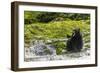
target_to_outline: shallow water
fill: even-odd
[[[56,54],[56,50],[53,46],[49,44],[50,45],[45,44],[43,40],[39,41],[35,41],[33,46],[32,44],[31,47],[27,48],[25,48],[25,56],[24,61],[28,62],[33,61],[45,61],[60,60],[65,60],[80,59],[89,59],[90,57],[90,49],[88,48],[89,49],[84,49],[87,47],[82,47],[84,48],[80,51],[82,52],[77,52],[73,53],[69,52],[63,53],[62,55],[58,55]]]

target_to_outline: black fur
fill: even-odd
[[[83,47],[83,40],[82,35],[80,31],[80,29],[75,29],[71,37],[67,42],[67,50],[73,52],[77,52],[81,51],[81,50]]]

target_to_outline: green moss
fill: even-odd
[[[90,31],[90,26],[87,22],[87,21],[83,23],[83,21],[79,20],[80,21],[72,20],[65,20],[63,21],[55,21],[47,23],[36,23],[28,25],[25,25],[24,31],[24,35],[25,41],[26,43],[28,39],[28,42],[33,39],[37,39],[37,40],[41,39],[45,40],[52,39],[62,39],[60,38],[64,39],[62,38],[67,38],[67,35],[71,36],[72,34],[73,29],[78,28],[80,28],[82,33],[84,33],[86,34],[82,37],[86,38],[84,37],[91,35],[89,34],[85,33]],[[62,45],[64,44],[59,45],[61,44],[57,45],[56,43],[57,46],[60,46],[60,47],[57,48],[60,48],[61,46],[62,49],[61,45]]]

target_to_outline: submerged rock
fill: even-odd
[[[30,52],[34,54],[39,56],[40,54],[40,56],[45,55],[52,55],[56,54],[56,51],[54,47],[50,45],[46,45],[43,41],[44,40],[39,40],[38,42],[37,40],[33,43],[35,44],[31,47],[30,48]]]

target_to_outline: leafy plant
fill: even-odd
[[[63,53],[62,50],[64,49],[60,48],[56,48],[56,53],[57,55],[61,55]]]

